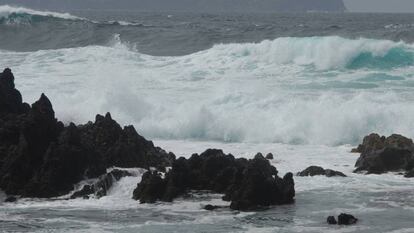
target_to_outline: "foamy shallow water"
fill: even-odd
[[[0,204],[0,229],[4,231],[29,232],[394,232],[412,232],[414,216],[414,192],[413,181],[394,174],[376,175],[352,174],[353,166],[358,156],[349,152],[352,147],[347,145],[338,147],[274,144],[234,143],[201,142],[197,141],[155,141],[157,145],[175,152],[177,156],[189,157],[193,153],[200,153],[209,148],[221,148],[227,153],[231,153],[237,157],[251,158],[258,152],[266,153],[271,152],[276,156],[272,162],[278,169],[281,176],[288,171],[297,172],[311,165],[317,165],[344,172],[348,178],[304,177],[295,177],[297,195],[295,204],[274,207],[262,212],[252,212],[246,213],[225,209],[211,212],[202,210],[202,206],[208,204],[227,205],[217,194],[204,194],[194,193],[191,199],[179,199],[171,203],[141,204],[131,199],[132,192],[141,177],[129,177],[121,179],[110,191],[109,195],[98,200],[40,200],[26,199],[14,204]],[[330,226],[325,223],[327,215],[337,215],[342,212],[350,213],[361,219],[357,225],[348,227]]]

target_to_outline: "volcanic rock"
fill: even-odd
[[[378,135],[378,134],[373,133],[365,137],[364,138],[362,143],[358,147],[353,149],[352,152],[359,153],[368,153],[386,148],[390,148],[409,149],[413,148],[414,145],[412,139],[407,138],[401,135],[395,134],[392,135],[388,137]]]
[[[132,174],[127,171],[116,169],[115,169],[110,172],[106,174],[100,176],[97,180],[97,181],[92,184],[86,185],[83,186],[82,189],[72,194],[70,198],[72,199],[80,197],[84,197],[93,194],[96,196],[94,197],[100,198],[107,195],[108,190],[111,188],[114,183],[115,182],[126,176],[132,176]]]
[[[283,179],[277,176],[278,171],[261,154],[257,154],[254,159],[249,160],[245,159],[235,159],[233,155],[229,154],[224,154],[222,150],[210,149],[199,155],[194,153],[189,159],[180,158],[174,161],[172,168],[163,178],[159,172],[149,171],[144,174],[141,182],[134,191],[133,198],[143,203],[153,203],[157,201],[165,201],[169,202],[180,196],[183,196],[191,190],[209,190],[218,193],[224,193],[223,200],[230,201],[230,208],[238,210],[253,210],[265,206],[285,204],[292,203],[295,195],[293,176],[290,172]]]
[[[413,178],[414,176],[414,169],[410,169],[412,170],[407,171],[404,176],[404,177],[409,178]]]
[[[358,220],[358,219],[353,216],[349,214],[341,213],[338,217],[338,225],[349,225],[356,224]]]
[[[311,166],[296,174],[299,176],[303,176],[301,177],[308,176],[312,176],[323,175],[329,177],[337,176],[346,177],[346,175],[341,172],[332,170],[330,169],[325,169],[321,167],[317,166]]]
[[[18,199],[14,196],[9,196],[3,201],[6,202],[10,202],[8,203],[12,202],[16,202],[17,200]]]
[[[414,145],[412,140],[403,136],[395,134],[388,137],[380,136],[376,134],[372,134],[365,137],[362,144],[358,147],[361,154],[356,163],[356,168],[355,172],[365,171],[369,173],[379,174],[392,171],[396,172],[403,170],[408,171],[414,168]]]
[[[205,206],[202,208],[209,211],[217,210],[216,209],[222,208],[222,207],[214,205],[209,204]]]
[[[154,146],[152,142],[140,136],[132,126],[121,128],[117,122],[113,120],[109,113],[104,116],[97,115],[94,123],[90,122],[85,125],[76,126],[72,123],[66,126],[55,118],[55,114],[51,102],[44,94],[31,106],[22,102],[21,94],[15,88],[13,75],[10,69],[6,69],[0,75],[0,189],[11,195],[20,195],[24,197],[39,197],[43,198],[59,196],[69,193],[73,189],[74,185],[84,179],[95,178],[106,173],[106,169],[110,167],[138,167],[145,168],[156,167],[163,169],[171,164],[175,158],[174,154],[169,154],[160,148]]]
[[[268,153],[265,158],[269,160],[273,160],[274,158],[273,154],[272,153]]]
[[[327,219],[327,223],[332,225],[337,224],[337,221],[334,216],[329,216]]]

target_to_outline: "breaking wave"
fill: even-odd
[[[40,11],[22,7],[15,7],[7,5],[0,5],[0,24],[13,25],[29,25],[35,22],[44,22],[50,20],[60,20],[81,21],[90,23],[99,24],[119,26],[143,26],[141,27],[149,26],[138,22],[116,21],[109,21],[101,22],[88,20],[88,19],[72,15],[68,13],[64,13],[48,11]]]
[[[52,18],[68,20],[83,20],[83,18],[77,17],[72,15],[68,13],[62,13],[46,11],[39,11],[27,8],[21,7],[14,7],[7,5],[0,5],[0,23],[6,23],[10,24],[15,23],[29,23],[34,18],[41,19]]]
[[[354,40],[337,37],[280,38],[257,43],[216,45],[207,50],[183,56],[170,57],[144,55],[130,44],[122,43],[117,34],[108,46],[97,46],[28,52],[0,52],[0,63],[9,65],[15,71],[17,85],[28,102],[33,102],[43,91],[51,98],[59,118],[80,123],[93,119],[95,113],[109,112],[123,124],[134,124],[142,135],[155,139],[178,139],[211,140],[230,142],[277,142],[297,144],[323,144],[332,145],[356,143],[365,135],[374,131],[385,134],[401,133],[412,137],[414,107],[412,103],[414,96],[410,88],[414,85],[413,75],[413,48],[411,44],[383,40],[359,39]]]
[[[385,40],[378,40],[361,38],[353,40],[335,36],[327,37],[313,37],[297,38],[287,37],[264,41],[259,43],[241,44],[231,44],[217,45],[206,53],[215,53],[229,57],[235,60],[255,60],[275,64],[285,64],[292,63],[303,66],[310,65],[320,70],[344,68],[356,69],[357,68],[368,68],[389,69],[399,67],[412,65],[414,61],[414,46],[401,42],[396,42]]]

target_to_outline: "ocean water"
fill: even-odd
[[[169,204],[142,205],[130,198],[140,178],[141,170],[137,170],[137,176],[120,179],[107,196],[98,200],[47,200],[25,199],[15,204],[0,203],[0,231],[23,232],[393,232],[414,232],[414,182],[396,174],[364,175],[352,173],[358,155],[350,153],[351,148],[357,145],[365,135],[374,132],[387,135],[395,132],[414,138],[414,91],[414,14],[341,14],[319,13],[297,14],[207,14],[78,11],[67,13],[48,12],[0,5],[0,66],[13,68],[17,85],[27,103],[34,102],[43,91],[52,101],[57,117],[65,122],[83,123],[94,119],[95,114],[108,112],[123,125],[133,124],[140,133],[165,149],[185,157],[208,148],[221,148],[237,157],[251,158],[258,152],[276,154],[274,164],[281,173],[300,171],[313,164],[345,172],[348,178],[296,177],[296,204],[271,208],[267,211],[243,213],[226,209],[209,213],[200,208],[207,203],[225,204],[216,193],[194,193],[192,199],[181,199]],[[352,213],[361,220],[357,225],[349,227],[328,226],[325,222],[327,215],[337,215],[342,212]]]

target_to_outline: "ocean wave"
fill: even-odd
[[[94,46],[20,53],[16,52],[2,52],[0,63],[9,65],[15,72],[17,85],[29,103],[35,101],[41,92],[45,92],[52,100],[59,119],[81,123],[93,118],[95,114],[109,112],[123,124],[134,124],[142,135],[155,139],[178,139],[211,140],[230,142],[278,142],[294,144],[320,144],[335,145],[359,142],[364,135],[374,132],[384,134],[399,133],[412,137],[414,107],[412,103],[414,96],[410,88],[414,85],[413,75],[414,67],[403,61],[387,58],[395,53],[410,54],[412,46],[407,43],[364,39],[351,40],[338,37],[282,38],[254,44],[220,44],[207,50],[184,56],[166,57],[145,55],[129,44],[121,42],[121,36],[115,35],[108,46]],[[392,62],[387,67],[371,65],[388,59]],[[368,53],[371,59],[360,59]],[[367,65],[357,67],[354,62]]]
[[[146,25],[142,23],[136,22],[131,22],[119,20],[120,21],[110,21],[104,22],[110,25],[124,26],[128,26],[145,27],[153,27],[150,25]],[[98,23],[100,22],[95,22]]]
[[[50,17],[68,20],[83,20],[85,19],[75,16],[74,16],[68,13],[62,13],[46,11],[39,11],[27,8],[21,7],[15,7],[7,5],[1,5],[0,8],[0,22],[2,21],[8,23],[16,23],[27,22],[34,16],[46,17]]]
[[[89,22],[89,23],[98,24],[110,25],[121,26],[149,27],[151,25],[145,25],[141,23],[137,22],[119,21],[106,21],[102,22],[91,20],[84,18],[72,15],[68,13],[53,12],[49,11],[40,11],[22,7],[15,7],[7,5],[0,5],[0,24],[15,25],[21,25],[23,24],[28,25],[34,22],[44,21],[51,18],[59,20],[65,20]]]
[[[259,43],[235,44],[225,44],[217,45],[205,52],[213,56],[214,54],[218,57],[234,57],[234,60],[244,60],[261,61],[266,63],[279,64],[285,64],[292,63],[303,66],[312,66],[320,70],[337,69],[348,68],[352,69],[359,68],[374,68],[387,69],[405,66],[412,65],[414,61],[414,46],[401,42],[396,42],[385,40],[378,40],[361,38],[359,39],[348,39],[336,36],[330,36],[326,37],[286,37],[263,41]]]

